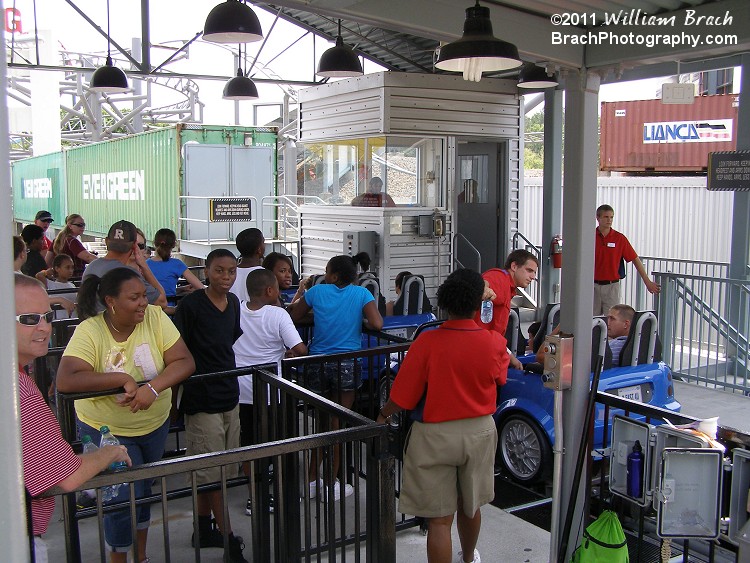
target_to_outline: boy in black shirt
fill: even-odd
[[[40,227],[34,224],[29,224],[24,227],[21,233],[21,237],[24,241],[28,250],[26,262],[21,268],[22,273],[31,277],[35,277],[38,272],[48,269],[45,260],[41,253],[44,240],[44,230]]]
[[[242,333],[239,322],[240,303],[236,296],[229,291],[236,277],[237,261],[232,253],[224,249],[217,249],[207,255],[205,271],[208,288],[190,293],[179,303],[174,316],[174,322],[195,360],[197,374],[210,373],[234,369],[235,363],[232,345]],[[188,455],[215,452],[239,447],[239,385],[236,377],[191,382],[189,378],[183,384],[179,407],[184,414]],[[224,520],[224,509],[221,490],[198,494],[199,547],[224,547],[222,531],[226,525],[229,537],[228,551],[231,563],[247,563],[242,553],[242,539],[233,535],[230,522]],[[197,471],[198,485],[221,481],[220,467]],[[226,466],[226,479],[237,477],[237,464]],[[218,531],[211,528],[211,512],[216,520]]]

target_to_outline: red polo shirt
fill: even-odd
[[[480,318],[480,312],[476,312],[475,322],[482,328],[494,331],[505,337],[509,317],[511,300],[516,294],[516,287],[510,274],[505,270],[494,268],[483,273],[482,276],[489,284],[490,288],[495,292],[496,296],[493,302],[493,316],[492,321],[488,324],[483,323]]]
[[[411,410],[425,397],[422,422],[432,423],[471,418],[492,414],[496,409],[497,386],[506,383],[508,360],[505,337],[479,328],[472,319],[447,320],[437,329],[425,332],[418,337],[410,347],[392,387],[390,397],[400,407]]]
[[[619,281],[620,277],[619,272],[619,266],[621,258],[628,262],[632,262],[637,257],[637,253],[633,249],[628,240],[623,234],[613,229],[612,228],[605,238],[597,227],[595,241],[595,254],[594,281]]]

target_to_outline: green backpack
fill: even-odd
[[[615,513],[611,511],[604,511],[598,518],[587,527],[583,534],[583,541],[573,554],[572,563],[629,563],[629,556],[626,539],[621,525]]]

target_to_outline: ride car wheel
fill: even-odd
[[[547,474],[552,462],[552,455],[551,448],[546,435],[535,421],[522,414],[512,414],[498,421],[498,443],[496,459],[509,473],[514,480],[526,483],[539,481]]]

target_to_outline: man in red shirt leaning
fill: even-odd
[[[124,446],[105,446],[93,453],[77,455],[63,438],[57,421],[34,382],[23,369],[35,359],[47,354],[54,312],[49,310],[49,299],[43,285],[37,280],[21,274],[15,274],[15,287],[17,347],[23,468],[25,486],[32,498],[31,507],[36,561],[47,563],[46,545],[40,537],[46,532],[55,504],[55,497],[34,498],[56,485],[66,492],[75,490],[114,462],[123,461],[130,465],[131,461]]]
[[[493,300],[493,316],[491,321],[485,325],[481,320],[479,311],[475,316],[475,322],[481,327],[496,332],[505,337],[511,306],[511,300],[516,294],[517,288],[526,288],[536,277],[538,269],[538,260],[534,255],[524,249],[517,249],[510,253],[505,262],[503,269],[495,268],[488,270],[481,275],[491,291],[485,294],[484,298]],[[510,365],[517,369],[522,369],[522,365],[515,355],[515,351],[508,350]]]
[[[625,236],[612,228],[614,213],[613,207],[606,204],[598,207],[596,213],[598,225],[596,230],[595,251],[593,316],[607,315],[610,309],[620,303],[620,277],[619,269],[621,260],[633,263],[648,291],[653,294],[660,293],[660,286],[651,280],[637,254]]]

